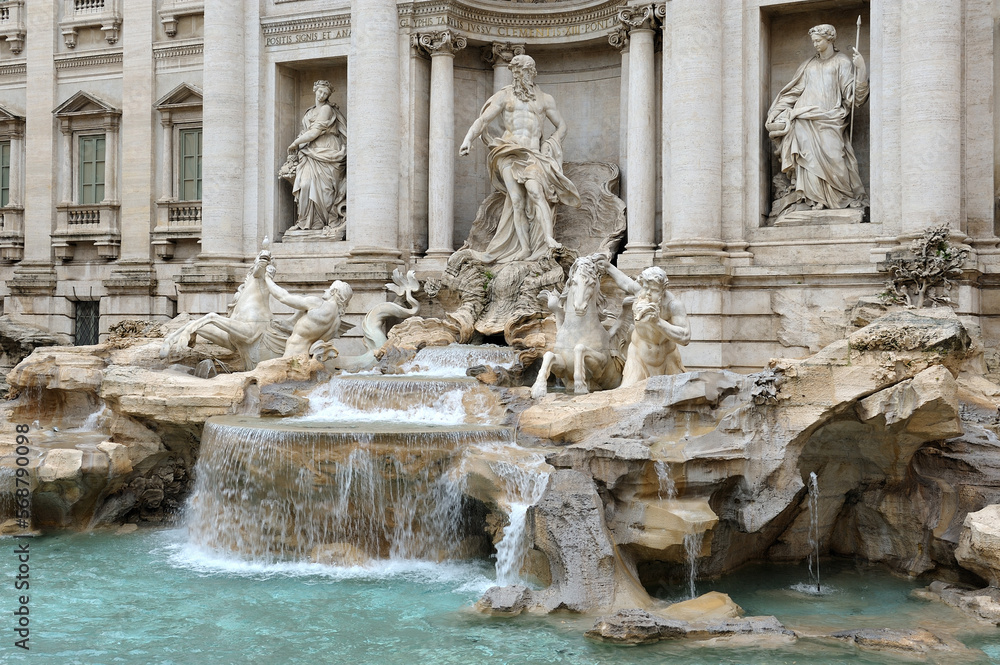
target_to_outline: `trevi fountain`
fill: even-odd
[[[3,663],[1000,663],[1000,386],[989,300],[999,239],[973,222],[978,180],[953,174],[946,119],[911,108],[907,86],[925,86],[929,107],[947,102],[950,67],[967,56],[949,49],[952,24],[988,20],[988,3],[946,1],[939,14],[913,2],[632,2],[459,0],[438,3],[352,2],[348,34],[322,33],[348,55],[279,66],[305,101],[281,110],[261,198],[275,209],[273,224],[242,229],[232,243],[253,247],[219,298],[207,289],[210,262],[190,253],[178,278],[179,315],[115,316],[92,345],[75,345],[32,310],[0,318],[7,388],[0,439],[0,510],[5,558]],[[420,196],[385,184],[385,121],[422,80],[431,104],[400,131],[427,133],[421,169],[426,211],[421,252],[387,250],[383,211],[411,205]],[[570,83],[605,55],[572,56],[594,33],[621,53],[622,98],[586,100]],[[763,45],[753,60],[768,80],[742,81],[727,70],[741,8]],[[464,54],[487,28],[515,37],[482,47],[492,85],[465,100],[454,84],[471,79]],[[370,41],[381,29],[422,65],[400,93]],[[730,222],[751,199],[757,213],[745,242],[732,239]],[[160,20],[184,28],[185,2],[163,2]],[[157,242],[182,259],[191,238],[168,233]],[[264,22],[265,48],[289,46],[276,22]],[[743,84],[753,89],[753,111],[727,110]],[[918,64],[900,63],[914,36],[926,37]],[[826,305],[795,285],[825,279]],[[224,231],[200,239],[205,257],[226,244]],[[206,78],[212,10],[204,3]],[[221,147],[205,133],[206,165]],[[959,93],[961,108],[971,128],[978,117]],[[859,250],[871,268],[847,270]],[[336,267],[316,272],[328,247]],[[921,176],[928,155],[941,169]],[[797,273],[778,259],[794,253]]]

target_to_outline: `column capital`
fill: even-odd
[[[526,47],[524,43],[515,44],[511,42],[495,42],[482,48],[482,60],[491,65],[498,65],[502,63],[509,63],[516,55],[524,55]]]
[[[660,20],[665,14],[665,5],[662,6],[662,12],[660,5],[650,3],[643,5],[632,7],[627,7],[619,11],[617,15],[618,21],[627,32],[634,30],[657,30],[660,26]]]
[[[430,33],[416,34],[411,37],[411,46],[427,52],[430,56],[445,55],[452,56],[467,46],[467,40],[463,36],[455,34],[449,29]]]

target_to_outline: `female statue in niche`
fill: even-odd
[[[862,182],[848,129],[852,108],[864,104],[869,94],[868,71],[863,57],[854,47],[851,58],[835,48],[836,30],[832,25],[821,24],[808,31],[817,55],[800,65],[792,80],[781,90],[768,112],[765,126],[777,148],[782,175],[776,176],[776,196],[771,215],[773,219],[789,211],[857,208],[868,207],[868,198]]]
[[[288,148],[289,157],[278,175],[292,183],[292,189],[297,205],[297,219],[289,232],[322,230],[324,235],[343,240],[346,223],[346,154],[347,144],[346,121],[338,107],[328,100],[334,88],[327,80],[319,80],[314,83],[315,105],[308,109],[302,119],[302,130]]]

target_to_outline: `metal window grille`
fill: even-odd
[[[75,345],[90,345],[97,344],[99,340],[99,309],[100,305],[99,301],[79,301],[75,303]]]

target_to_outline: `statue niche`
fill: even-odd
[[[346,227],[346,192],[347,138],[346,121],[338,106],[329,100],[334,88],[328,81],[320,80],[314,83],[315,104],[306,111],[301,122],[301,131],[288,148],[288,158],[278,172],[278,177],[291,183],[297,214],[295,222],[284,234],[285,239],[322,237],[334,240],[344,240]]]
[[[514,82],[492,95],[469,130],[460,149],[460,155],[469,155],[474,140],[481,137],[488,147],[487,163],[495,191],[481,204],[466,243],[452,255],[440,280],[431,280],[424,286],[430,296],[437,296],[449,311],[444,321],[412,319],[393,332],[405,338],[410,325],[414,336],[426,336],[432,327],[434,339],[467,343],[481,336],[503,335],[508,344],[533,347],[546,345],[542,324],[547,314],[537,296],[543,290],[561,289],[571,265],[579,255],[603,252],[613,256],[626,230],[624,203],[616,196],[619,174],[617,165],[593,162],[563,164],[561,142],[568,129],[552,97],[535,85],[535,62],[527,55],[517,55],[509,63]],[[504,133],[491,137],[487,129],[492,120],[499,120]],[[543,131],[548,120],[555,130],[546,138]]]
[[[792,79],[780,91],[768,111],[765,126],[774,144],[781,170],[772,180],[774,197],[769,220],[770,225],[793,225],[817,223],[862,222],[869,200],[860,176],[858,163],[852,143],[854,127],[854,109],[866,103],[869,92],[868,70],[864,59],[854,46],[850,57],[835,48],[836,30],[833,25],[823,24],[808,30],[816,54],[800,65]]]

